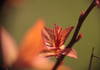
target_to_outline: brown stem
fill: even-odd
[[[66,49],[68,48],[72,48],[75,43],[76,39],[76,37],[77,37],[81,27],[84,21],[88,15],[96,5],[96,0],[93,0],[93,1],[88,8],[84,14],[80,15],[77,26],[76,27],[75,31],[71,40],[68,45],[67,45],[65,50],[67,50],[67,54],[71,51]],[[57,69],[62,62],[65,56],[66,55],[61,54],[57,60],[55,65],[54,66],[52,70],[57,70]]]

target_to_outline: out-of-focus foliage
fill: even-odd
[[[25,35],[20,45],[19,49],[16,48],[18,48],[17,46],[19,45],[16,46],[15,42],[8,32],[3,28],[2,29],[2,45],[4,58],[4,62],[5,66],[9,67],[7,66],[9,66],[15,70],[26,69],[31,68],[37,70],[51,70],[54,64],[55,63],[48,58],[43,55],[44,54],[46,53],[42,53],[40,52],[46,48],[44,46],[42,40],[41,32],[44,26],[44,22],[42,20],[38,20],[34,26],[28,30],[28,31]],[[58,70],[71,70],[70,67],[66,67],[62,65],[61,65]]]

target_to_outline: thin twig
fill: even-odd
[[[100,59],[100,57],[94,55],[95,58]]]
[[[86,11],[85,13],[84,11],[84,13],[80,15],[77,26],[76,27],[75,31],[71,40],[68,45],[67,45],[65,50],[66,50],[66,54],[67,54],[71,51],[66,49],[69,49],[67,48],[72,48],[75,43],[76,39],[76,37],[77,37],[81,27],[84,21],[88,15],[96,5],[96,0],[93,0],[93,1]],[[62,62],[65,56],[65,55],[62,54],[58,57],[60,58],[57,58],[56,64],[54,66],[52,70],[57,70],[57,69]]]
[[[88,69],[89,70],[93,69],[92,68],[92,63],[94,55],[94,48],[92,48],[91,57],[90,56],[90,61]]]
[[[94,55],[94,48],[92,48],[91,57],[90,56],[90,61],[89,65],[88,70],[92,70],[93,59],[95,58],[100,59],[100,57]]]

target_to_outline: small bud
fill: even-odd
[[[83,34],[79,34],[77,38],[76,37],[76,41],[79,41],[82,37],[83,39]]]
[[[78,35],[80,36],[78,37],[83,38],[83,34],[82,33]]]
[[[80,16],[83,16],[85,13],[85,11],[81,11]]]

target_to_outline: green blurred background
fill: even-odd
[[[37,19],[43,19],[46,23],[47,26],[52,27],[55,23],[64,27],[71,26],[76,26],[80,13],[82,10],[86,10],[87,8],[90,4],[92,0],[26,0],[22,5],[15,7],[9,7],[5,13],[4,15],[5,19],[5,21],[3,21],[3,23],[6,29],[10,32],[17,42],[19,44],[21,39],[22,39],[25,33],[28,29],[29,28],[34,24]],[[72,58],[66,57],[64,61],[66,65],[70,66],[74,70],[88,70],[88,68],[90,57],[91,52],[93,47],[95,47],[95,55],[100,56],[100,8],[98,8],[96,7],[89,15],[85,21],[84,24],[81,29],[80,33],[83,33],[84,35],[84,36],[78,43],[74,45],[74,47],[77,51],[79,59],[73,59]],[[96,59],[93,60],[93,65],[92,70],[100,70],[100,60]],[[73,33],[72,31],[70,38],[69,37],[69,41]]]

